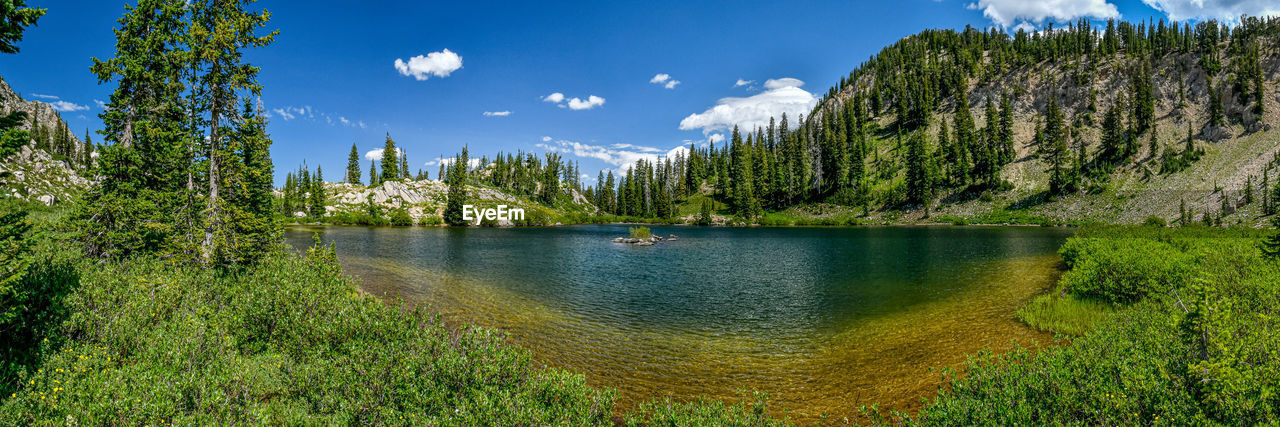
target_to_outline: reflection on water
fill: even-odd
[[[966,355],[987,347],[997,351],[1050,339],[1017,323],[1012,312],[1029,297],[1051,285],[1058,275],[1056,249],[1070,232],[1062,229],[957,227],[749,228],[653,227],[656,235],[678,234],[680,239],[647,248],[611,243],[610,239],[628,232],[624,226],[583,226],[529,229],[471,229],[338,227],[289,229],[287,239],[298,247],[309,246],[314,231],[335,242],[346,271],[361,278],[366,291],[427,305],[450,322],[503,329],[516,343],[532,350],[535,360],[587,374],[588,383],[619,389],[622,407],[657,396],[736,398],[742,388],[769,392],[772,407],[787,409],[794,420],[812,420],[824,412],[834,417],[852,417],[860,404],[911,410],[936,391],[940,376],[930,368],[961,364]]]

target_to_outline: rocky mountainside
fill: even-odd
[[[336,217],[367,212],[370,206],[375,206],[384,213],[403,209],[415,223],[426,224],[442,218],[447,199],[447,184],[439,180],[402,180],[398,181],[386,181],[377,186],[368,186],[343,183],[324,182],[327,202],[325,208],[327,216]],[[467,185],[468,203],[480,207],[495,207],[499,205],[525,209],[527,216],[541,223],[551,224],[562,222],[566,215],[595,213],[596,209],[582,194],[572,189],[565,188],[567,202],[555,207],[550,207],[524,197],[513,195],[492,187],[477,185]],[[303,212],[295,212],[293,216],[301,218],[307,215]],[[504,226],[513,224],[500,222],[494,225]]]
[[[27,118],[17,129],[29,130],[32,140],[17,153],[5,159],[0,159],[0,178],[3,182],[4,193],[0,197],[9,197],[52,204],[71,200],[75,195],[93,183],[81,175],[92,157],[81,140],[68,131],[59,113],[48,103],[25,100],[11,89],[4,80],[0,77],[0,117],[17,111],[27,112]],[[39,128],[32,127],[38,124]]]
[[[1037,61],[1022,65],[991,66],[997,54],[989,49],[969,68],[982,70],[962,80],[972,118],[980,130],[988,122],[983,109],[989,99],[998,104],[1003,93],[1012,95],[1015,160],[1001,168],[1000,177],[1013,188],[973,195],[960,188],[940,191],[929,217],[950,216],[979,219],[993,212],[1019,211],[1027,215],[1065,222],[1082,221],[1138,223],[1153,215],[1170,220],[1178,218],[1183,205],[1197,217],[1207,212],[1224,217],[1226,223],[1260,225],[1268,223],[1259,203],[1264,173],[1275,186],[1280,170],[1280,136],[1271,129],[1280,122],[1280,44],[1273,36],[1258,36],[1248,44],[1259,46],[1256,61],[1241,54],[1228,54],[1234,45],[1220,41],[1218,70],[1205,69],[1204,52],[1128,53],[1123,52]],[[1072,131],[1068,145],[1072,155],[1092,160],[1102,149],[1103,115],[1114,105],[1125,112],[1125,125],[1131,123],[1134,77],[1142,74],[1149,79],[1154,101],[1153,120],[1155,144],[1151,143],[1151,130],[1133,136],[1137,151],[1096,184],[1061,195],[1048,195],[1050,167],[1034,140],[1051,98],[1060,106]],[[895,74],[857,69],[826,96],[811,115],[816,118],[841,109],[846,102],[880,102],[879,87],[902,87],[902,82],[877,82]],[[887,106],[872,117],[876,131],[869,137],[877,148],[877,159],[902,157],[900,134],[895,134],[900,118]],[[934,140],[943,122],[955,123],[957,96],[933,93],[940,98],[922,129]],[[1162,170],[1166,151],[1182,152],[1189,135],[1197,149],[1205,151],[1200,158],[1179,171]],[[911,207],[905,211],[890,209],[873,212],[871,216],[894,221],[928,221],[925,210]],[[1253,81],[1236,77],[1252,67],[1260,68],[1262,114],[1257,114]],[[955,52],[933,52],[921,54],[931,66],[947,67],[961,61],[945,59]],[[1210,124],[1211,95],[1220,97],[1225,125]],[[902,172],[888,171],[886,181],[901,180]],[[902,64],[883,66],[904,68]]]

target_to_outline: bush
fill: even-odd
[[[1144,220],[1143,225],[1154,227],[1167,227],[1168,223],[1164,218],[1155,215],[1151,215]]]
[[[69,422],[83,424],[236,424],[258,422],[293,424],[496,424],[501,425],[608,424],[615,394],[587,387],[582,376],[555,369],[535,368],[527,351],[505,343],[503,334],[478,328],[450,329],[432,314],[360,295],[334,262],[331,250],[321,248],[305,258],[275,252],[260,267],[222,271],[172,265],[158,259],[135,259],[127,263],[79,266],[82,286],[66,300],[72,314],[61,329],[71,340],[14,382],[24,386],[0,405],[0,425],[21,425]]]
[[[643,240],[648,239],[652,236],[651,230],[647,227],[641,226],[637,226],[633,227],[630,227],[629,231],[630,237]]]
[[[414,221],[406,209],[401,208],[393,211],[389,219],[390,225],[401,226],[410,226],[414,225]]]
[[[1152,293],[1164,293],[1175,287],[1185,287],[1190,278],[1195,259],[1168,243],[1149,239],[1135,238],[1074,238],[1068,240],[1059,251],[1070,270],[1062,275],[1061,282],[1067,292],[1081,298],[1093,298],[1112,303],[1133,303]]]

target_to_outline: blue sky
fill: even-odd
[[[328,180],[339,180],[352,142],[364,153],[381,147],[388,132],[408,154],[411,169],[424,168],[435,178],[437,156],[450,156],[466,143],[474,155],[523,150],[540,154],[551,149],[580,162],[590,185],[599,169],[618,169],[638,158],[662,155],[679,146],[721,137],[732,123],[748,125],[783,111],[807,111],[812,102],[863,60],[899,38],[930,28],[1043,26],[1048,20],[1100,19],[1117,15],[1130,20],[1170,16],[1181,20],[1268,13],[1280,7],[1260,0],[1059,0],[1043,2],[1010,0],[948,0],[741,2],[376,2],[353,7],[351,2],[292,2],[265,0],[254,5],[272,12],[270,27],[281,31],[274,44],[247,55],[249,61],[262,67],[263,103],[271,113],[269,128],[278,180],[303,161],[324,167]],[[50,10],[37,27],[27,30],[21,54],[0,56],[0,75],[26,98],[58,103],[75,133],[100,129],[98,100],[106,100],[113,86],[99,85],[88,70],[91,57],[107,58],[113,53],[115,20],[125,12],[121,1],[27,1]]]

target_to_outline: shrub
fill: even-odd
[[[652,235],[651,231],[648,227],[640,226],[636,226],[634,227],[630,227],[629,231],[630,233],[630,237],[638,239],[649,239]]]
[[[1143,225],[1154,227],[1167,227],[1168,223],[1164,218],[1155,215],[1151,215],[1144,220]]]
[[[414,225],[414,221],[406,209],[401,208],[393,211],[389,219],[390,225],[401,226],[410,226]]]
[[[1173,287],[1185,287],[1192,271],[1194,259],[1168,243],[1149,239],[1135,238],[1077,238],[1068,240],[1059,251],[1071,270],[1063,274],[1061,282],[1067,292],[1081,298],[1093,298],[1112,303],[1133,303],[1149,294],[1167,292]]]

